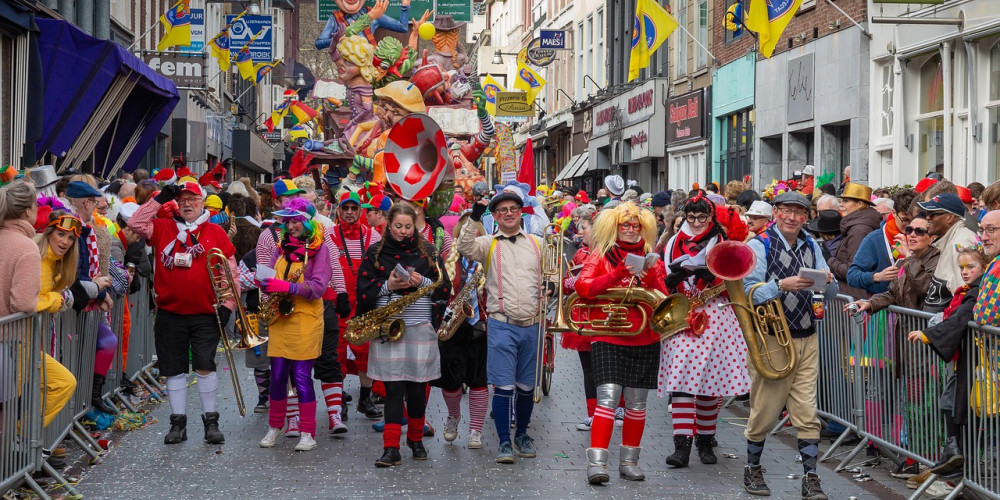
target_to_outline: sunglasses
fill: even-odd
[[[344,211],[345,212],[349,212],[360,211],[360,207],[358,205],[352,204],[345,204],[340,206],[340,210]]]
[[[925,236],[929,234],[928,230],[925,228],[906,226],[904,229],[904,234],[909,235],[914,234],[918,236]]]
[[[68,215],[64,215],[57,218],[57,219],[50,221],[47,225],[47,227],[54,227],[59,230],[66,232],[73,232],[78,237],[80,237],[82,230],[82,222],[76,217]]]
[[[619,225],[619,229],[623,231],[631,230],[633,231],[637,231],[641,230],[641,223],[631,223],[627,222]]]

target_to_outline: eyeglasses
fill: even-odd
[[[700,215],[687,215],[684,219],[689,223],[704,223],[708,221],[710,215],[704,214]]]
[[[807,217],[809,213],[806,211],[782,206],[777,208],[777,212],[782,215],[786,216]]]
[[[519,213],[521,211],[521,207],[505,207],[496,209],[495,212],[500,215],[515,214]]]
[[[981,229],[983,234],[993,237],[994,233],[1000,230],[1000,226],[991,226],[987,227],[982,227]]]
[[[904,233],[908,235],[914,234],[918,236],[925,236],[929,234],[928,230],[925,228],[906,226],[904,229]]]
[[[59,230],[67,232],[73,232],[78,237],[80,237],[82,229],[82,223],[78,218],[68,215],[64,215],[48,223],[46,227],[54,227]]]
[[[183,198],[176,198],[176,201],[179,206],[187,205],[191,206],[195,206],[201,199],[197,197],[185,197]]]
[[[345,212],[349,212],[360,211],[360,206],[353,204],[345,204],[340,206],[340,210],[344,211]]]
[[[627,230],[637,231],[641,231],[641,223],[631,223],[627,222],[619,225],[619,229],[623,231],[629,231]]]

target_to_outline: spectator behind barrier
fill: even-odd
[[[881,219],[877,211],[872,208],[870,187],[859,184],[847,182],[843,193],[839,196],[842,209],[841,231],[843,239],[832,259],[828,261],[829,266],[835,277],[841,282],[840,290],[856,299],[870,297],[870,291],[852,286],[846,281],[849,268],[862,242],[867,235],[879,227]]]
[[[933,197],[930,201],[918,203],[919,208],[927,213],[930,234],[938,239],[932,244],[940,250],[943,256],[952,255],[958,245],[964,248],[970,248],[976,244],[978,237],[964,225],[965,207],[957,195],[949,193],[945,193]],[[924,309],[930,312],[942,312],[951,300],[953,291],[963,284],[956,259],[944,258],[939,261],[926,296]],[[933,188],[948,181],[940,181],[930,188]]]
[[[893,214],[883,223],[879,229],[871,233],[863,239],[849,267],[847,278],[849,285],[863,290],[870,294],[885,292],[889,287],[889,283],[896,278],[899,273],[900,246],[906,242],[901,232],[912,221],[910,212],[916,193],[910,189],[899,189],[890,201],[895,208]]]

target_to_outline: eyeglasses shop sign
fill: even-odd
[[[699,89],[698,91],[682,95],[669,100],[667,109],[668,117],[667,136],[666,140],[667,144],[702,138],[704,129],[704,113],[705,107],[703,90]]]

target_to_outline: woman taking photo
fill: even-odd
[[[294,450],[299,451],[315,450],[316,412],[316,400],[312,373],[314,361],[320,354],[324,328],[322,296],[329,282],[331,271],[327,248],[323,243],[323,230],[313,219],[315,208],[305,199],[294,199],[287,202],[283,209],[272,214],[280,220],[281,236],[270,265],[276,277],[262,280],[260,289],[266,294],[285,294],[287,298],[279,299],[279,310],[282,302],[290,301],[294,308],[290,314],[278,316],[269,326],[268,355],[270,359],[270,387],[283,389],[271,391],[268,414],[269,430],[259,444],[265,448],[273,447],[278,436],[282,435],[287,403],[286,387],[290,378],[298,396],[300,412],[300,439]]]
[[[409,204],[399,203],[390,208],[385,237],[366,252],[360,264],[357,285],[357,316],[381,308],[421,288],[438,284],[431,293],[418,299],[393,318],[401,318],[405,324],[405,333],[400,340],[374,339],[370,344],[368,376],[383,382],[386,390],[386,400],[384,408],[383,455],[374,463],[378,467],[401,465],[400,443],[404,395],[408,418],[407,441],[415,460],[427,460],[427,453],[422,443],[428,382],[441,376],[437,333],[451,289],[443,261],[433,246],[415,231],[417,214]]]
[[[587,451],[589,484],[601,484],[610,480],[606,468],[609,456],[608,448],[614,427],[615,413],[620,397],[624,396],[625,411],[619,465],[619,475],[627,480],[640,481],[646,477],[638,465],[641,439],[645,423],[647,391],[656,387],[656,377],[659,364],[659,336],[647,324],[643,329],[627,336],[593,336],[591,346],[591,368],[596,389],[596,406],[590,428],[591,444]],[[594,223],[591,235],[591,252],[574,286],[584,305],[620,304],[618,299],[609,301],[596,298],[612,288],[639,287],[665,292],[663,262],[645,259],[652,250],[656,235],[656,223],[653,213],[628,201],[611,209],[602,210]],[[626,320],[637,327],[641,321],[640,306],[650,317],[652,312],[646,304],[629,308]],[[630,255],[641,257],[639,266],[628,267],[625,262]],[[579,321],[578,309],[569,312]]]

